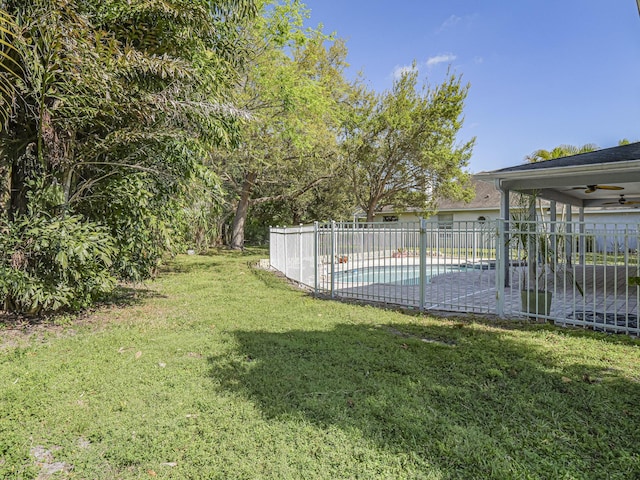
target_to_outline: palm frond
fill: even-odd
[[[6,127],[11,114],[11,110],[16,91],[16,82],[20,77],[21,65],[15,60],[20,56],[15,44],[17,37],[18,26],[7,12],[0,9],[0,118],[2,121],[0,124],[0,130]]]

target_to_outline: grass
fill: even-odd
[[[10,324],[0,327],[0,478],[63,478],[280,479],[347,478],[502,479],[509,478],[624,479],[640,477],[640,342],[629,338],[547,326],[476,319],[443,319],[313,299],[269,273],[252,269],[247,264],[265,253],[243,255],[230,253],[181,258],[142,294],[81,319],[33,328],[39,333],[16,341]]]

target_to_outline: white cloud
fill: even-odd
[[[402,66],[396,66],[393,71],[392,75],[394,79],[398,79],[405,73],[413,71],[415,67],[411,65],[406,65]]]
[[[441,63],[449,63],[453,61],[457,58],[456,55],[450,54],[441,54],[427,59],[426,64],[427,67],[431,67]]]
[[[438,32],[441,32],[445,30],[454,26],[462,20],[462,18],[455,15],[451,15],[449,18],[444,21],[438,30]]]

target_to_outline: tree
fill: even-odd
[[[461,85],[461,78],[451,75],[440,85],[434,88],[418,85],[418,72],[414,69],[402,73],[400,78],[394,81],[392,89],[377,95],[362,89],[353,100],[353,115],[344,132],[344,156],[349,169],[352,185],[358,204],[367,214],[367,221],[372,221],[375,212],[382,205],[390,205],[396,208],[412,207],[426,210],[433,206],[436,197],[467,198],[471,194],[468,188],[469,175],[464,170],[471,155],[474,139],[461,144],[456,143],[458,133],[462,125],[463,106],[469,87]]]
[[[234,143],[240,112],[229,103],[229,92],[245,57],[246,46],[240,35],[253,9],[253,0],[199,0],[168,2],[161,0],[6,0],[0,6],[18,20],[10,45],[16,50],[4,56],[20,66],[12,71],[19,76],[13,91],[9,91],[11,110],[6,129],[0,135],[0,172],[4,177],[5,190],[0,195],[3,213],[0,217],[0,230],[12,234],[11,251],[2,250],[0,260],[1,279],[16,278],[12,285],[0,283],[0,292],[8,298],[24,298],[17,290],[39,289],[39,295],[51,296],[57,282],[67,281],[70,274],[64,271],[69,262],[49,248],[50,259],[39,256],[35,264],[19,261],[34,242],[28,237],[30,224],[38,225],[38,230],[58,241],[52,225],[62,226],[74,235],[74,243],[80,250],[105,257],[92,264],[122,278],[139,280],[152,275],[159,259],[177,237],[175,225],[180,218],[185,195],[213,146]],[[39,303],[53,308],[84,304],[69,297]],[[79,246],[101,241],[110,247],[100,251]],[[47,273],[46,266],[60,263],[55,278]],[[23,301],[7,303],[29,311],[31,307]],[[101,288],[82,294],[89,302]],[[29,275],[9,275],[20,271]]]
[[[229,203],[232,220],[229,246],[234,249],[242,248],[245,240],[245,227],[250,207],[266,203],[295,201],[334,175],[338,158],[336,138],[340,112],[340,99],[347,86],[343,78],[346,50],[342,41],[332,41],[319,30],[305,31],[300,28],[305,12],[298,2],[275,3],[266,8],[261,19],[250,33],[254,47],[252,57],[238,90],[238,103],[252,115],[241,131],[241,139],[237,148],[218,152],[218,165],[231,196]]]
[[[594,144],[586,144],[579,147],[573,145],[563,144],[558,146],[549,151],[542,149],[534,151],[533,153],[525,157],[525,160],[530,163],[534,163],[542,161],[574,155],[594,151],[600,148]]]
[[[248,0],[197,1],[169,3],[160,0],[127,2],[91,0],[72,2],[57,0],[6,1],[7,7],[21,19],[20,45],[22,78],[8,130],[1,140],[1,147],[10,172],[10,196],[5,206],[9,220],[25,215],[35,180],[44,188],[55,186],[62,190],[62,204],[54,214],[75,210],[91,218],[104,219],[102,212],[112,192],[150,195],[158,207],[166,204],[166,199],[177,195],[212,146],[232,142],[239,112],[226,102],[241,55],[237,55],[243,46],[234,40],[241,10],[252,3]],[[119,188],[131,177],[137,177],[139,189]],[[117,239],[128,233],[115,231]]]

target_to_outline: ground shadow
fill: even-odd
[[[501,329],[480,330],[463,323],[444,326],[342,324],[329,331],[291,331],[283,333],[260,331],[234,331],[239,345],[237,356],[210,357],[211,375],[223,388],[242,394],[256,403],[268,418],[302,418],[322,428],[333,426],[360,431],[362,436],[382,448],[411,458],[417,468],[435,466],[455,478],[640,478],[640,435],[634,426],[640,419],[636,401],[640,396],[640,378],[630,379],[615,371],[576,360],[563,367],[554,352],[542,351]]]
[[[194,273],[199,271],[215,269],[221,267],[220,263],[210,261],[205,258],[201,259],[198,257],[194,257],[186,261],[169,261],[161,266],[158,273],[164,276],[168,276],[189,273]]]
[[[46,329],[55,328],[76,322],[81,322],[90,315],[100,308],[108,308],[112,307],[121,308],[139,305],[152,298],[166,298],[166,296],[152,289],[141,286],[120,284],[111,292],[99,300],[89,309],[73,312],[62,310],[55,313],[36,315],[19,314],[0,311],[0,332],[2,329],[28,332],[34,327]]]
[[[107,296],[97,303],[95,307],[108,306],[127,307],[141,304],[148,299],[157,298],[167,298],[166,295],[162,294],[155,290],[139,285],[128,285],[120,284]]]

